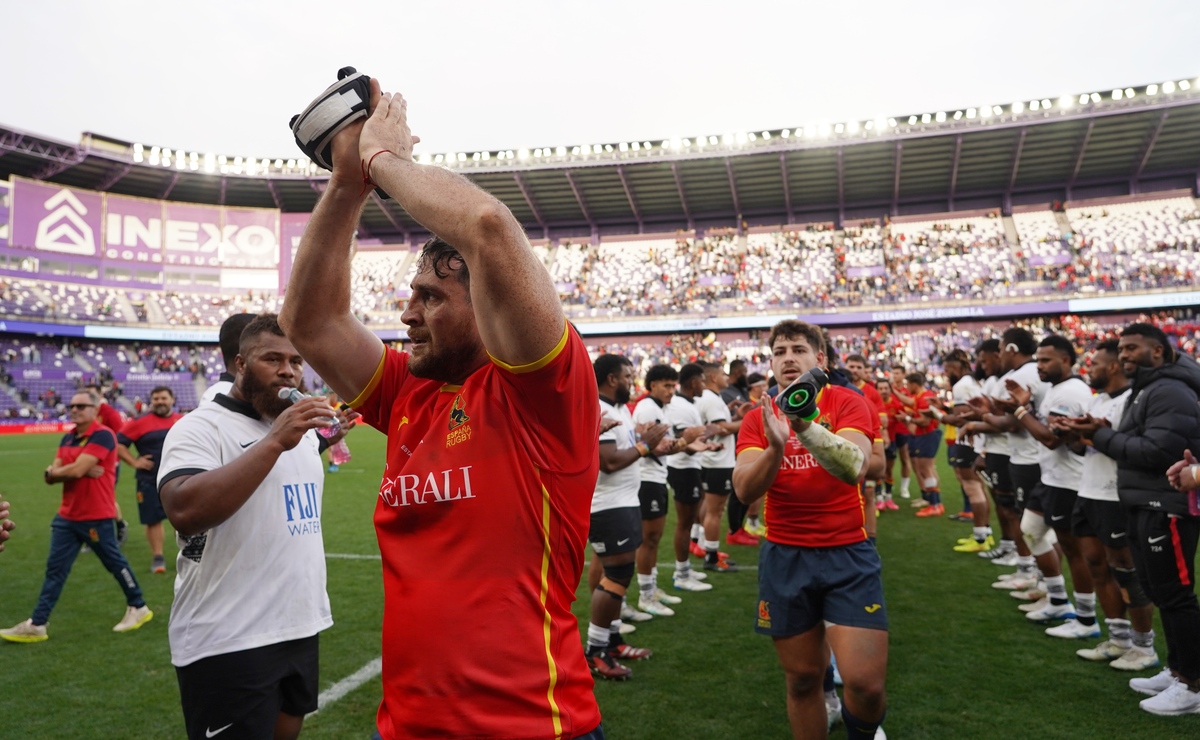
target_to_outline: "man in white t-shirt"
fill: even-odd
[[[968,500],[973,523],[973,537],[961,539],[953,549],[959,552],[986,552],[995,546],[990,525],[990,510],[982,482],[976,474],[974,468],[976,456],[972,436],[961,430],[947,448],[948,461]],[[938,419],[944,423],[961,428],[966,422],[966,415],[970,409],[969,401],[983,396],[983,388],[975,377],[970,358],[963,349],[955,349],[943,361],[943,367],[952,389],[953,410]]]
[[[676,589],[696,592],[712,590],[712,585],[704,582],[708,574],[691,569],[689,557],[693,527],[700,527],[697,537],[702,536],[702,527],[696,522],[703,493],[700,456],[695,445],[690,445],[682,451],[667,457],[667,479],[674,498],[677,520],[673,542],[675,561],[673,584]],[[678,395],[664,410],[665,418],[675,436],[684,436],[690,432],[702,436],[704,432],[704,424],[695,402],[704,392],[703,369],[699,364],[689,363],[679,370]],[[711,443],[705,442],[705,450]]]
[[[1077,354],[1072,343],[1061,335],[1049,335],[1037,346],[1035,363],[1039,380],[1050,386],[1040,399],[1035,399],[1034,391],[1013,378],[1005,383],[1011,397],[1007,409],[1017,424],[1038,446],[1039,485],[1026,497],[1021,529],[1044,577],[1047,603],[1025,615],[1032,621],[1067,620],[1065,624],[1047,630],[1048,635],[1067,638],[1095,637],[1099,632],[1095,617],[1095,597],[1091,577],[1071,529],[1071,520],[1082,475],[1083,458],[1064,443],[1064,436],[1048,427],[1050,421],[1081,417],[1091,402],[1091,389],[1073,373]],[[1060,550],[1065,556],[1072,574],[1076,607],[1072,606],[1067,594]]]
[[[652,651],[627,645],[620,633],[621,606],[634,575],[636,555],[642,540],[639,461],[650,455],[665,455],[669,450],[665,424],[636,425],[628,408],[633,380],[633,365],[623,356],[605,353],[593,362],[598,387],[601,422],[599,441],[600,471],[592,499],[589,538],[595,556],[587,574],[592,595],[585,656],[593,674],[609,680],[627,680],[633,672],[617,660],[649,659]]]
[[[233,373],[236,357],[239,351],[240,336],[245,327],[255,318],[255,314],[243,313],[230,315],[223,323],[219,331],[219,342],[225,369],[214,384],[206,389],[200,399],[199,404],[210,402],[219,394],[228,395],[233,385],[234,377]]]
[[[750,404],[738,404],[733,412],[720,396],[720,392],[728,385],[728,378],[723,367],[718,363],[701,363],[704,373],[705,390],[696,403],[711,443],[719,448],[701,453],[703,488],[705,494],[703,512],[703,547],[705,551],[704,569],[722,572],[736,572],[737,565],[726,558],[721,558],[718,550],[721,521],[729,495],[733,493],[732,476],[735,460],[736,435],[741,426],[743,416],[750,409]]]
[[[321,528],[323,469],[320,453],[326,441],[313,430],[331,425],[336,413],[323,398],[306,398],[294,404],[278,398],[279,389],[299,387],[303,360],[279,327],[274,313],[255,317],[242,332],[232,389],[178,421],[167,435],[162,452],[158,482],[162,504],[177,533],[180,549],[169,629],[170,650],[180,689],[188,738],[210,738],[228,731],[228,737],[297,738],[306,714],[316,709],[318,694],[318,633],[332,625]],[[354,422],[347,420],[339,436]]]
[[[1119,670],[1138,671],[1157,665],[1160,661],[1154,649],[1153,604],[1139,583],[1127,537],[1128,526],[1126,510],[1119,501],[1116,461],[1083,442],[1067,423],[1054,418],[1052,428],[1066,435],[1067,443],[1084,454],[1080,487],[1072,519],[1072,529],[1091,573],[1097,595],[1110,636],[1095,647],[1076,651],[1078,656],[1087,660],[1109,662],[1110,666]],[[1088,416],[1102,420],[1113,428],[1119,427],[1129,397],[1130,383],[1119,360],[1117,339],[1100,342],[1090,359],[1087,384],[1096,392],[1086,410]]]

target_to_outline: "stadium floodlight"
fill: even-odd
[[[946,113],[943,111],[939,111],[934,117],[936,122],[940,123],[946,121]]]
[[[708,137],[708,143],[711,145],[717,145],[719,142],[718,136],[712,135]]]
[[[977,110],[973,107],[967,109],[965,114],[967,119],[974,119],[977,114]]]
[[[614,151],[614,147],[610,144],[606,144],[605,146],[604,144],[604,151],[607,153],[611,153]]]
[[[576,156],[580,155],[581,150],[579,146],[574,146],[571,151],[572,156]]]
[[[1035,111],[1039,110],[1040,106],[1040,102],[1037,99],[1030,101],[1029,108],[1030,110]]]
[[[1124,91],[1121,89],[1114,89],[1111,94],[1112,100],[1121,100],[1124,95]]]
[[[1162,84],[1162,92],[1165,94],[1170,94],[1174,92],[1176,87],[1174,81],[1167,81]]]
[[[964,115],[963,111],[960,110],[955,112],[953,116],[953,120],[960,120],[963,116]]]
[[[438,164],[439,164],[443,163],[444,159],[445,159],[443,154],[437,154],[434,158],[434,162]]]
[[[1025,108],[1024,103],[1019,101],[1012,104],[1011,110],[1014,115],[1019,114],[1023,112]]]
[[[566,156],[566,147],[559,145],[555,150],[555,154],[558,156]]]
[[[771,136],[769,131],[764,131],[760,134],[764,140],[770,140]]]
[[[743,132],[739,132],[734,136],[734,140],[737,144],[742,145],[746,143],[748,139],[747,134]]]
[[[422,164],[427,165],[431,164],[432,158],[429,153],[422,153],[418,158],[418,162]]]
[[[1041,106],[1043,110],[1049,110],[1052,106],[1052,102],[1048,99],[1043,99],[1039,102],[1041,102]]]
[[[1063,109],[1067,109],[1071,108],[1074,104],[1074,100],[1073,96],[1069,95],[1062,95],[1058,100],[1058,106]]]
[[[830,136],[831,132],[831,126],[827,123],[821,123],[817,128],[818,133],[819,137],[824,138]]]
[[[1178,84],[1178,88],[1185,91],[1191,89],[1191,84],[1189,80],[1181,80]]]
[[[648,150],[652,149],[652,144],[648,141],[644,141],[643,143],[642,141],[643,147],[644,149]]]
[[[1101,102],[1102,98],[1099,93],[1091,93],[1090,98],[1093,103],[1097,103]]]
[[[466,154],[461,152],[457,154],[457,160],[461,162],[466,161]]]
[[[914,125],[918,122],[917,116],[913,115],[909,117],[908,122],[909,125]]]
[[[861,123],[857,121],[851,121],[846,124],[846,130],[850,135],[858,134],[861,129]]]
[[[1149,84],[1146,89],[1146,95],[1151,96],[1158,94],[1158,84]]]
[[[783,129],[780,133],[781,138],[787,139],[790,138],[791,133],[790,129]]]
[[[1135,91],[1131,88],[1125,88],[1124,93],[1125,97],[1131,99],[1135,96]]]
[[[749,132],[746,136],[750,142],[756,142],[758,138],[757,134],[753,132]]]
[[[894,128],[897,126],[897,122],[895,118],[889,118],[888,121],[888,126],[892,128]]]
[[[998,105],[992,107],[992,111],[994,115],[1003,115],[1003,108]]]

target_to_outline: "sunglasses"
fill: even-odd
[[[66,407],[71,410],[80,410],[94,407],[94,404],[70,404]]]

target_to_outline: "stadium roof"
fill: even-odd
[[[657,142],[633,142],[511,151],[422,155],[422,161],[449,165],[504,201],[535,237],[587,236],[733,226],[741,219],[755,226],[853,220],[862,218],[994,208],[1008,212],[1015,205],[1200,186],[1200,85],[1184,81],[1046,100],[831,125],[819,125]],[[278,208],[291,212],[311,212],[328,178],[305,160],[271,162],[166,150],[85,133],[76,145],[0,126],[0,178],[16,175],[120,194],[199,203]],[[421,238],[424,230],[394,203],[371,197],[360,224],[360,235],[388,242]]]

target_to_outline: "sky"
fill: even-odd
[[[428,2],[210,0],[204,3],[125,0],[6,3],[2,29],[10,71],[0,78],[0,124],[74,143],[84,130],[138,143],[206,153],[288,159],[299,153],[286,124],[348,64],[381,80],[384,89],[406,96],[412,130],[422,138],[418,154],[693,137],[995,105],[1200,76],[1195,32],[1200,26],[1200,1],[1125,1],[892,2],[692,2],[536,0]]]

